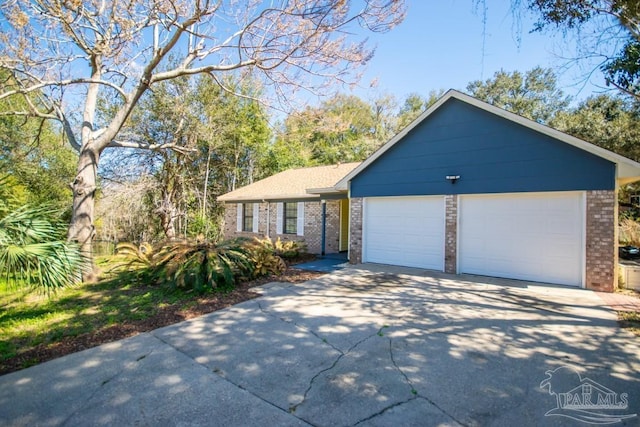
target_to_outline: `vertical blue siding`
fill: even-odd
[[[351,183],[351,195],[355,197],[492,193],[589,190],[610,190],[615,188],[615,164],[590,153],[456,99],[451,98],[413,129],[401,140],[354,178]],[[460,179],[453,185],[444,178],[448,175],[461,175]]]

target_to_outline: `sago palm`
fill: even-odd
[[[81,280],[81,274],[87,264],[77,245],[60,240],[64,231],[50,220],[50,211],[47,207],[35,208],[26,206],[10,211],[5,207],[0,206],[0,274],[11,285],[22,285],[33,286],[48,293],[63,287],[77,283]]]

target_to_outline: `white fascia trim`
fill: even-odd
[[[347,183],[350,181],[362,171],[381,156],[398,142],[406,136],[409,132],[441,106],[445,102],[452,97],[454,92],[458,93],[457,91],[449,90],[440,99],[392,138],[358,166],[337,183],[334,187],[338,190],[347,190]]]
[[[640,163],[580,139],[567,134],[492,105],[452,89],[444,94],[439,100],[363,162],[334,186],[338,190],[347,190],[347,183],[402,139],[414,128],[450,99],[454,98],[538,132],[576,147],[616,164],[616,178],[620,184],[626,184],[640,180]]]
[[[242,197],[230,198],[222,196],[218,197],[217,200],[222,202],[231,203],[256,203],[265,202],[288,201],[308,201],[317,200],[321,197],[316,194],[294,194],[290,195],[284,195],[270,196],[258,197],[260,196],[252,197]]]

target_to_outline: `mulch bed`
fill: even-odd
[[[154,316],[141,320],[110,326],[88,333],[75,336],[67,336],[54,343],[44,343],[23,352],[10,359],[0,362],[0,375],[12,372],[69,354],[121,339],[133,336],[232,306],[241,302],[255,298],[260,295],[249,290],[252,287],[272,282],[282,282],[299,283],[314,279],[325,273],[320,273],[304,271],[288,268],[282,275],[267,277],[240,284],[231,292],[224,294],[217,294],[194,297],[191,305],[187,308],[182,308],[185,301],[162,308]]]

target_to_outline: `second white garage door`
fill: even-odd
[[[365,198],[364,202],[363,223],[363,262],[370,262],[438,270],[442,271],[444,267],[444,197],[393,197]]]
[[[576,286],[582,286],[584,242],[584,197],[582,192],[548,193],[464,196],[460,196],[459,223],[459,272],[468,273]]]

